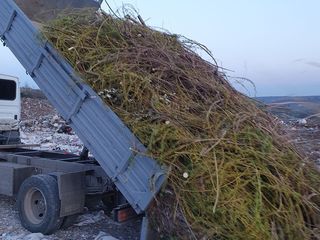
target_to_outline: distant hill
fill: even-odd
[[[274,97],[270,96],[271,97],[257,97],[256,99],[262,102],[267,104],[274,103],[292,102],[307,102],[320,103],[320,96],[302,96],[294,97],[282,96],[278,96]]]
[[[21,97],[29,98],[40,99],[46,99],[45,95],[43,93],[40,89],[34,89],[26,87],[22,87],[21,90]]]
[[[293,97],[289,97],[283,96],[285,97],[261,97],[255,98],[259,101],[267,105],[267,109],[272,113],[280,117],[280,118],[291,119],[291,120],[311,117],[315,115],[320,114],[320,96],[307,96]]]

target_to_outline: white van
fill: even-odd
[[[21,99],[20,94],[19,79],[16,77],[0,74],[0,144],[11,144],[19,142],[19,123],[21,115]]]

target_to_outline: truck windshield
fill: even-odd
[[[5,100],[12,101],[16,99],[16,83],[15,81],[0,79],[0,100]]]

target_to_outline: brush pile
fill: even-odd
[[[315,167],[303,160],[302,156],[280,135],[283,131],[274,118],[258,108],[255,102],[235,90],[228,82],[224,74],[218,66],[202,59],[197,53],[200,49],[210,54],[205,47],[183,37],[154,30],[140,23],[137,19],[127,16],[122,18],[105,14],[74,13],[54,21],[43,29],[43,33],[49,40],[72,65],[78,73],[120,117],[148,149],[151,156],[170,168],[167,186],[159,195],[149,212],[153,225],[164,239],[315,239],[319,231],[320,209],[319,185],[320,176]]]

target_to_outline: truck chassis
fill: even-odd
[[[34,150],[23,148],[14,148],[1,146],[0,153],[0,194],[15,197],[17,200],[20,218],[23,226],[30,230],[49,234],[59,229],[65,218],[83,212],[86,202],[86,198],[91,198],[94,196],[104,200],[108,197],[108,209],[125,209],[120,207],[127,205],[124,199],[118,191],[112,181],[94,158],[83,158],[82,156],[66,153]],[[55,212],[48,214],[44,213],[54,206]],[[43,219],[46,215],[51,221],[51,223]],[[128,207],[125,212],[130,212]],[[43,189],[40,186],[45,185]]]

